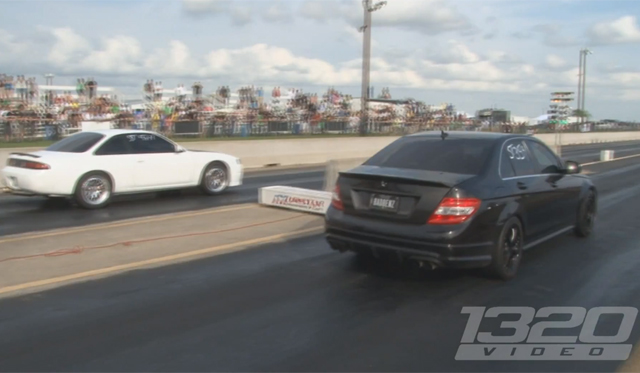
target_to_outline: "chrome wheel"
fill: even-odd
[[[226,170],[224,168],[215,166],[207,170],[204,176],[204,183],[207,190],[213,193],[217,193],[223,191],[227,187],[228,183]]]
[[[504,240],[502,249],[503,259],[503,265],[506,269],[511,270],[517,267],[520,261],[522,254],[522,239],[520,231],[518,227],[514,225],[506,232]]]
[[[83,181],[80,188],[82,199],[86,204],[93,206],[98,206],[105,203],[110,198],[111,192],[111,183],[106,177],[94,175]]]

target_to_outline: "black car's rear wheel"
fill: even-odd
[[[581,201],[578,211],[576,226],[574,230],[575,234],[579,237],[588,237],[592,233],[596,217],[597,209],[597,205],[596,196],[594,192],[590,191],[586,197]]]
[[[496,241],[492,255],[492,262],[487,269],[489,274],[493,277],[497,277],[503,280],[508,280],[515,277],[522,258],[524,243],[523,230],[519,219],[513,217],[506,222],[502,229],[497,241]]]

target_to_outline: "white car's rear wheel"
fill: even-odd
[[[214,195],[219,194],[226,190],[229,184],[229,176],[228,171],[225,165],[219,162],[213,162],[206,167],[204,171],[200,187],[203,192],[210,195]]]
[[[76,190],[75,197],[77,203],[84,208],[89,209],[98,209],[106,206],[110,202],[112,194],[112,183],[110,178],[105,174],[101,172],[92,172],[83,176],[78,183]]]

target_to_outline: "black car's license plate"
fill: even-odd
[[[392,212],[396,212],[398,210],[399,202],[399,198],[397,197],[385,195],[373,194],[370,200],[370,208],[377,210]]]

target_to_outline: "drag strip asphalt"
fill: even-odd
[[[638,158],[596,165],[593,179],[600,193],[599,214],[593,237],[581,240],[568,233],[527,251],[517,278],[508,282],[494,281],[474,271],[424,271],[396,264],[358,260],[353,254],[332,252],[319,233],[282,242],[268,242],[252,249],[158,268],[143,269],[108,278],[69,285],[52,290],[0,300],[0,371],[116,371],[225,371],[304,372],[318,371],[433,372],[594,372],[619,370],[623,361],[456,361],[455,357],[468,317],[460,313],[463,306],[529,306],[537,309],[548,306],[617,306],[640,307],[640,253],[637,236],[640,229],[640,190],[637,173]],[[615,318],[599,324],[596,335],[614,335],[619,325]],[[487,323],[481,330],[511,336],[512,330],[499,331],[496,323]],[[640,322],[633,327],[629,343],[635,344],[640,338]],[[545,335],[576,335],[578,328],[569,333],[546,329]],[[616,170],[626,170],[609,177]]]
[[[212,197],[201,194],[196,188],[162,193],[149,193],[116,197],[111,205],[102,210],[82,210],[65,200],[49,200],[39,197],[25,197],[0,194],[0,237],[8,235],[110,222],[121,220],[166,214],[200,210],[214,207],[257,202],[258,188],[275,185],[283,185],[314,189],[321,188],[323,183],[324,167],[315,166],[300,168],[286,168],[282,170],[273,170],[269,169],[246,173],[243,186],[229,189],[224,195]]]
[[[0,236],[102,223],[134,218],[198,210],[229,205],[257,202],[257,188],[274,185],[282,185],[313,189],[322,189],[325,167],[315,165],[307,167],[293,167],[266,169],[248,172],[242,186],[231,189],[223,195],[212,197],[202,195],[195,189],[164,193],[150,193],[117,197],[112,204],[105,209],[92,211],[82,210],[63,200],[49,200],[38,197],[22,197],[0,194]],[[563,158],[585,163],[597,161],[601,150],[614,150],[617,156],[627,156],[640,153],[640,141],[566,146],[561,149]]]

